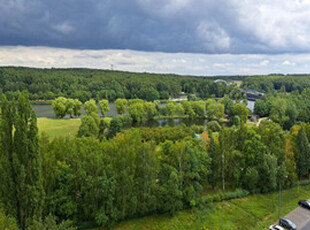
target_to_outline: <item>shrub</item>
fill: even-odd
[[[213,130],[211,131],[216,132],[220,131],[221,127],[217,121],[211,121],[207,123],[207,125],[208,129]]]

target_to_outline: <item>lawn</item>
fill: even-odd
[[[70,119],[60,119],[42,118],[38,118],[37,121],[38,128],[40,133],[45,132],[48,136],[52,138],[57,137],[67,137],[74,136],[77,134],[79,127],[81,123],[81,119],[80,118]]]
[[[52,138],[57,137],[71,137],[76,136],[77,133],[81,124],[81,118],[63,119],[42,118],[37,118],[37,123],[39,131],[39,134],[43,132]],[[110,122],[111,118],[109,117],[102,118],[108,122]]]
[[[266,229],[271,224],[276,222],[278,218],[278,193],[252,195],[244,198],[224,202],[231,207],[223,206],[223,229],[233,230],[242,229],[252,229],[257,230]],[[220,229],[221,209],[223,202],[210,204],[210,206],[199,209],[188,210],[179,212],[173,216],[167,215],[155,215],[122,222],[115,226],[114,230],[177,230],[181,229],[206,230],[216,230]],[[296,208],[299,199],[310,199],[310,185],[302,187],[282,191],[282,207],[281,212],[283,216]],[[106,228],[96,228],[92,230],[103,230]]]

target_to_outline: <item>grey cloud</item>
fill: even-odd
[[[42,47],[31,47],[18,46],[14,47],[0,47],[0,66],[10,66],[8,65],[49,68],[53,67],[57,68],[80,67],[110,69],[112,65],[114,70],[119,70],[141,72],[171,73],[191,75],[231,75],[242,74],[246,75],[255,74],[284,73],[305,73],[309,71],[310,54],[283,54],[279,55],[253,54],[203,54],[181,53],[146,52],[127,50],[84,50]]]
[[[129,49],[145,51],[207,53],[277,53],[310,52],[310,20],[308,16],[310,12],[310,6],[309,1],[301,0],[292,1],[274,0],[251,1],[243,0],[109,0],[67,0],[57,1],[25,0],[0,0],[0,45],[47,46],[80,49]]]

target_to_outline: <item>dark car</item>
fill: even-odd
[[[290,220],[286,218],[281,218],[279,221],[279,225],[287,229],[292,230],[297,230],[296,224],[295,224]]]
[[[305,200],[302,200],[298,202],[298,205],[305,208],[310,209],[310,202]]]

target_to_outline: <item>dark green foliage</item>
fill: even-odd
[[[204,196],[203,197],[203,203],[219,202],[225,200],[229,200],[239,198],[247,197],[249,193],[247,190],[244,190],[239,188],[232,192],[228,192],[214,195]]]
[[[216,132],[220,131],[221,127],[217,121],[211,121],[207,123],[207,125],[208,129],[209,129],[214,132]]]
[[[52,106],[56,117],[61,118],[68,114],[72,118],[73,116],[77,116],[81,115],[81,109],[82,103],[77,99],[68,99],[63,97],[59,97],[52,102]]]
[[[109,128],[107,136],[107,138],[112,138],[118,133],[122,130],[123,125],[121,119],[118,117],[113,117],[111,121],[110,122]]]
[[[280,91],[291,92],[297,90],[300,92],[304,89],[310,87],[309,75],[293,75],[289,76],[277,75],[269,75],[267,76],[253,76],[245,78],[245,79],[242,83],[241,87],[244,88],[252,89],[257,90],[263,92],[270,92],[274,90]]]
[[[298,133],[297,137],[296,138],[296,143],[297,153],[295,157],[296,157],[296,162],[297,174],[300,179],[305,177],[309,174],[310,162],[310,148],[308,139],[304,130],[304,128],[301,128]]]
[[[0,122],[1,126],[1,163],[6,165],[1,165],[2,171],[5,177],[2,176],[2,183],[0,194],[3,203],[6,208],[7,213],[16,217],[18,221],[20,228],[23,229],[34,219],[39,219],[42,215],[44,200],[44,193],[41,163],[41,156],[38,143],[38,130],[36,124],[36,116],[28,100],[26,92],[19,95],[17,102],[8,102],[4,96],[1,101],[1,109],[2,113]]]
[[[81,120],[81,125],[79,128],[77,136],[80,137],[97,137],[99,133],[99,129],[98,125],[93,117],[89,115],[85,115]]]
[[[233,124],[236,126],[239,126],[241,124],[240,117],[236,115],[237,116],[234,116]]]
[[[127,72],[90,69],[41,69],[14,67],[1,67],[0,72],[0,88],[7,96],[10,99],[16,98],[18,91],[28,90],[30,95],[30,100],[50,100],[59,97],[74,98],[84,102],[94,98],[98,101],[102,99],[113,101],[119,98],[124,98],[129,99],[140,98],[149,101],[153,101],[159,99],[166,99],[179,96],[182,91],[186,93],[195,94],[199,94],[201,98],[205,99],[213,95],[220,97],[230,92],[233,88],[223,83],[214,83],[212,79],[200,77],[180,76],[172,74],[133,73]]]
[[[72,221],[62,221],[62,222],[58,224],[57,222],[57,218],[51,215],[48,215],[44,220],[43,222],[35,221],[34,222],[28,229],[29,230],[74,230],[78,229],[72,226]]]
[[[99,106],[101,113],[103,116],[107,113],[108,113],[109,109],[109,104],[108,100],[102,99],[104,100],[100,100],[99,102]]]
[[[217,180],[216,173],[217,173],[216,169],[218,168],[216,164],[217,163],[216,161],[217,147],[214,140],[212,132],[209,132],[208,135],[210,139],[210,144],[209,155],[211,159],[211,164],[210,168],[211,172],[209,176],[209,182],[213,189],[216,185],[216,178]]]
[[[11,217],[7,216],[1,211],[0,212],[0,225],[1,229],[8,230],[17,230],[19,229],[15,219]]]

